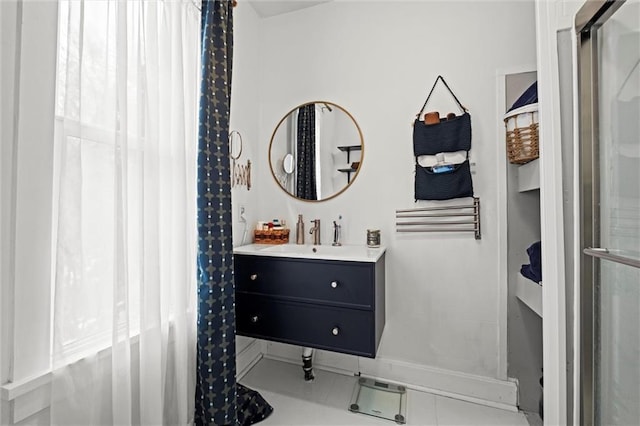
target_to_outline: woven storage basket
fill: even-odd
[[[274,229],[270,230],[254,230],[254,242],[257,244],[287,244],[289,241],[289,229]]]
[[[506,146],[508,159],[510,163],[517,164],[524,164],[539,158],[538,103],[527,105],[511,111],[506,114],[504,119],[506,130]]]

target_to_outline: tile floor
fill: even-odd
[[[274,408],[274,412],[259,426],[279,425],[395,425],[395,422],[348,411],[348,407],[357,378],[315,369],[315,382],[308,383],[303,380],[303,373],[300,366],[270,359],[262,358],[239,382],[259,392]],[[428,425],[451,426],[455,425],[528,426],[529,424],[524,414],[512,412],[409,389],[407,396],[407,425]]]

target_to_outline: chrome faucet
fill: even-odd
[[[320,219],[314,219],[316,220],[312,220],[313,225],[314,226],[310,229],[309,234],[313,235],[313,244],[315,245],[319,245],[321,244],[320,239]]]
[[[335,221],[333,221],[334,230],[333,235],[333,241],[332,246],[341,246],[341,241],[340,243],[341,235],[341,225],[339,224]]]

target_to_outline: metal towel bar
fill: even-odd
[[[480,199],[473,197],[473,204],[465,205],[438,206],[396,210],[396,232],[473,232],[476,240],[481,239],[480,212]],[[457,219],[463,218],[467,218],[470,220],[447,220],[454,217]]]
[[[582,252],[590,256],[603,259],[617,263],[623,264],[629,266],[640,269],[640,259],[637,259],[622,255],[613,253],[607,248],[585,248]]]

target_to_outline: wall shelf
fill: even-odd
[[[523,192],[540,189],[540,182],[539,159],[536,159],[528,163],[522,165],[518,167],[518,188],[519,192]]]
[[[357,172],[357,169],[349,168],[341,168],[343,169],[338,169],[338,171],[343,173],[347,173],[348,181],[348,183],[350,183],[351,177],[351,173],[353,173]]]
[[[337,147],[339,150],[347,153],[347,163],[350,163],[350,155],[351,151],[359,151],[363,148],[362,147],[361,145],[351,145],[347,146],[339,146]]]
[[[517,298],[519,299],[539,316],[542,317],[543,314],[542,309],[542,285],[532,281],[519,274],[516,281],[515,292]]]
[[[350,155],[352,151],[362,151],[362,145],[349,145],[347,146],[336,146],[341,151],[347,153],[347,163],[350,167],[351,164],[351,160]],[[347,173],[348,183],[350,183],[351,177],[351,173],[355,173],[359,168],[354,169],[349,167],[347,168],[341,168],[337,170],[343,173]]]

